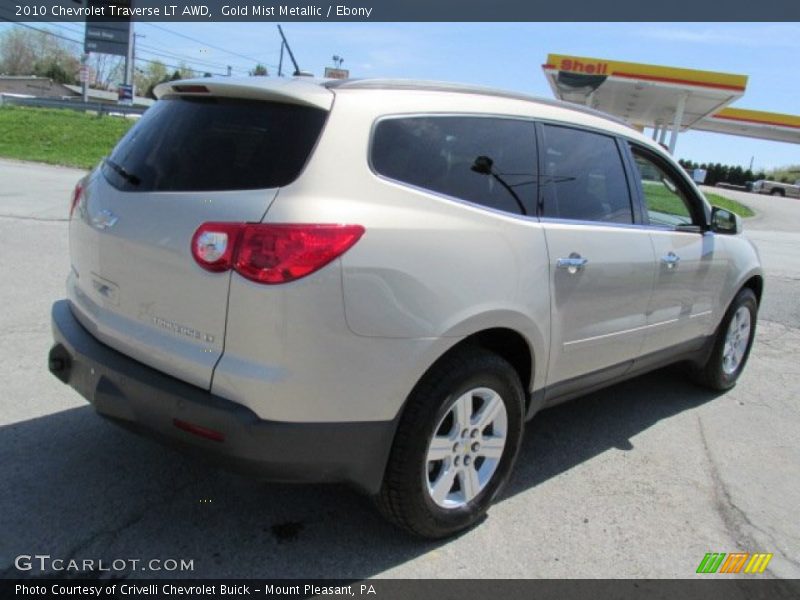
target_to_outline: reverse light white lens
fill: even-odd
[[[197,254],[204,262],[212,263],[220,259],[225,253],[228,243],[228,234],[223,232],[205,231],[197,239]]]

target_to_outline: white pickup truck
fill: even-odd
[[[752,191],[756,193],[778,196],[787,197],[800,198],[800,178],[793,185],[779,182],[764,180],[758,180],[753,183]]]

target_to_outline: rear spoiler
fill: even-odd
[[[242,78],[218,78],[214,77],[164,82],[154,87],[154,93],[157,99],[176,96],[199,97],[210,96],[272,101],[316,107],[327,111],[331,108],[334,98],[334,93],[316,81],[305,78],[299,79],[258,77]]]

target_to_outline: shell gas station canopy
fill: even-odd
[[[555,54],[549,54],[543,68],[546,77],[556,97],[569,102],[585,105],[618,117],[643,131],[644,127],[653,128],[653,138],[664,144],[670,131],[669,148],[673,153],[679,132],[694,129],[783,142],[800,143],[800,116],[728,107],[745,93],[748,77],[744,75]]]

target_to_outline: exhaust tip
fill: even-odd
[[[62,344],[57,344],[49,351],[48,366],[50,372],[65,384],[69,382],[72,366],[72,360],[70,355],[66,349]]]

